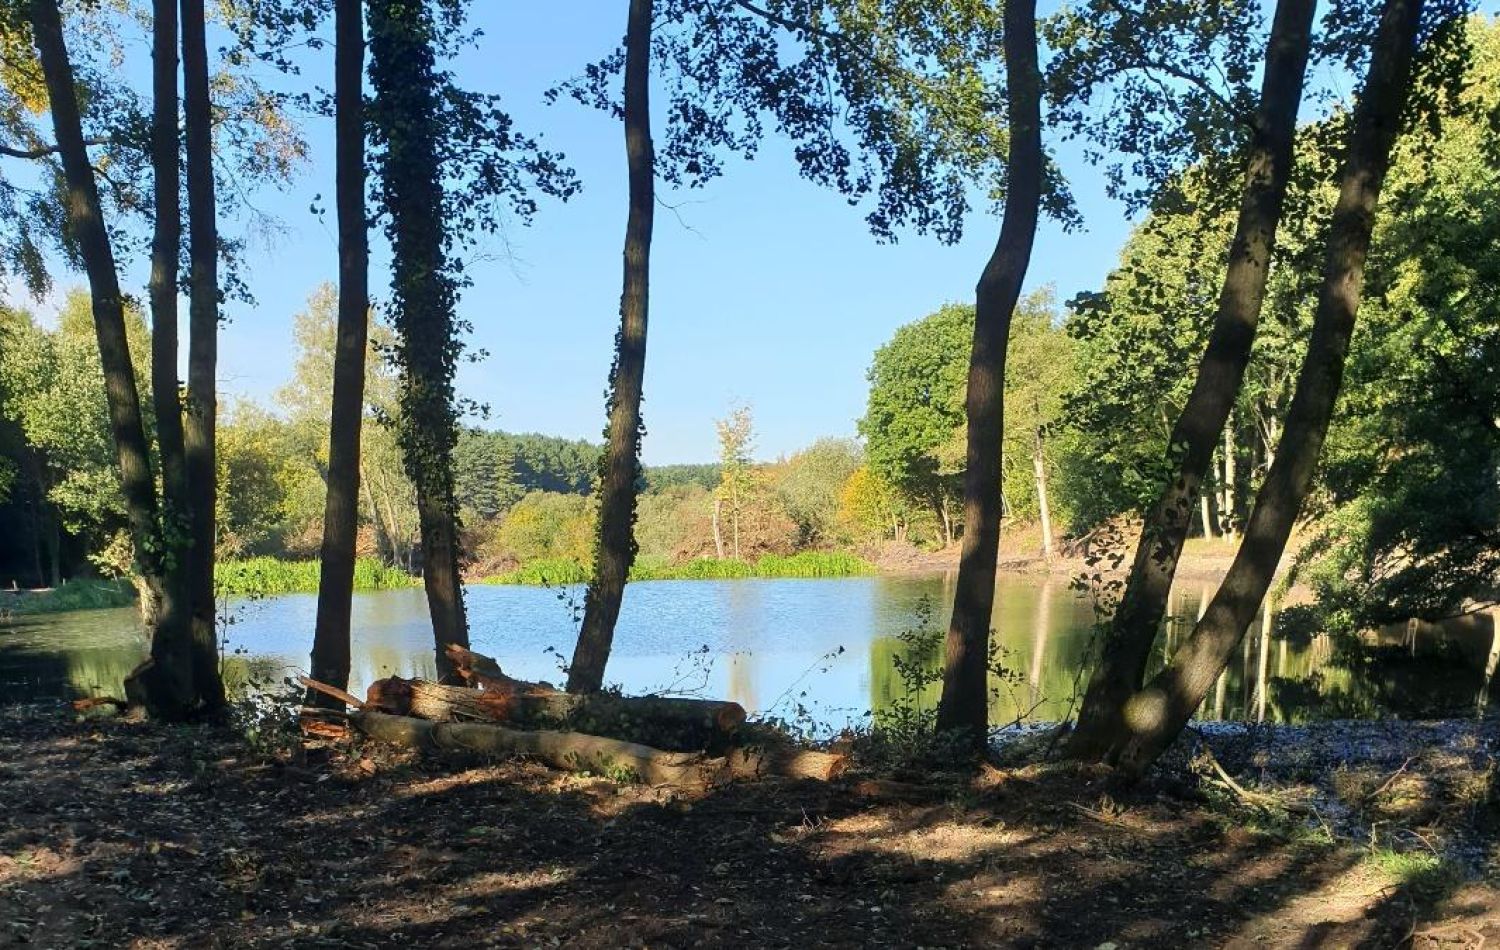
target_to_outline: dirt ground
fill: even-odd
[[[961,947],[1476,947],[1500,941],[1500,855],[1493,838],[1472,839],[1466,871],[1420,875],[1342,834],[1319,834],[1310,818],[1279,826],[1248,807],[1229,804],[1175,773],[1124,793],[1090,772],[1032,768],[945,787],[764,782],[687,796],[554,773],[534,764],[466,762],[357,749],[322,763],[299,765],[252,753],[239,737],[221,729],[73,720],[61,707],[0,708],[0,946],[147,948],[576,946],[581,947]],[[1359,803],[1384,798],[1389,789],[1358,786],[1359,762],[1337,770]],[[1494,809],[1493,780],[1484,800],[1468,808]],[[1235,768],[1254,770],[1253,751]],[[1410,766],[1390,788],[1421,771]]]

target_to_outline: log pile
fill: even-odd
[[[745,710],[734,702],[663,697],[565,693],[548,685],[509,678],[493,659],[453,645],[446,651],[462,686],[393,677],[371,683],[364,700],[304,677],[303,685],[339,699],[356,710],[345,717],[348,725],[369,738],[413,748],[464,750],[489,754],[530,756],[557,768],[661,785],[698,786],[773,775],[829,781],[847,768],[848,754],[777,747],[735,747],[736,734],[745,720]],[[305,732],[323,738],[335,738],[339,726],[310,708],[301,718]]]

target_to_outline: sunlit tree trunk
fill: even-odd
[[[31,8],[33,35],[45,83],[67,191],[65,212],[89,281],[92,310],[124,506],[142,583],[143,609],[152,630],[153,663],[132,679],[154,715],[180,719],[194,711],[194,695],[191,646],[185,635],[176,639],[158,627],[162,590],[157,499],[138,390],[126,334],[123,303],[111,245],[84,137],[72,66],[68,56],[57,0],[33,0]]]
[[[1223,477],[1221,488],[1220,512],[1221,532],[1224,537],[1232,539],[1237,535],[1236,488],[1236,444],[1233,412],[1224,428],[1222,449]]]
[[[725,556],[721,525],[721,515],[723,504],[722,498],[715,496],[712,512],[712,523],[713,537],[717,559],[723,560]]]
[[[217,500],[216,429],[217,398],[216,387],[218,317],[219,313],[218,242],[212,136],[212,116],[203,0],[181,0],[181,28],[189,233],[189,307],[188,404],[184,429],[184,443],[192,542],[190,589],[194,684],[200,700],[209,710],[223,706],[224,698],[219,668],[214,587]]]
[[[365,202],[365,160],[362,86],[364,57],[362,0],[335,0],[335,74],[336,196],[339,238],[339,293],[331,407],[329,453],[316,625],[310,662],[312,678],[342,689],[347,688],[350,668],[350,625],[359,515],[360,461],[366,351],[368,342],[368,241]],[[307,702],[322,705],[342,704],[319,691],[308,691]]]
[[[1125,589],[1103,643],[1100,661],[1090,679],[1069,751],[1081,758],[1096,758],[1107,751],[1122,731],[1124,706],[1142,684],[1148,659],[1163,616],[1190,521],[1193,502],[1208,470],[1215,445],[1240,389],[1259,319],[1293,159],[1293,142],[1309,53],[1315,0],[1279,0],[1268,45],[1262,89],[1247,158],[1245,187],[1215,319],[1190,396],[1168,440],[1174,472],[1154,506],[1148,512]]]
[[[975,325],[966,396],[967,442],[964,482],[964,535],[952,616],[946,638],[943,688],[938,711],[938,727],[945,730],[961,730],[976,750],[986,741],[988,726],[987,679],[990,628],[1000,536],[1005,362],[1011,321],[1028,268],[1038,220],[1044,164],[1040,122],[1041,78],[1039,71],[1034,0],[1010,0],[1004,10],[1004,53],[1008,90],[1009,146],[1005,208],[999,239],[977,285]]]
[[[1044,558],[1050,563],[1054,556],[1054,542],[1047,486],[1044,437],[1041,428],[1036,428],[1035,433],[1033,460],[1042,533]]]
[[[1387,0],[1383,7],[1366,83],[1352,116],[1349,150],[1343,165],[1339,197],[1333,213],[1320,292],[1311,337],[1274,462],[1259,491],[1234,562],[1204,616],[1170,663],[1130,704],[1123,717],[1124,728],[1109,756],[1128,772],[1141,772],[1174,740],[1229,661],[1267,595],[1291,531],[1312,482],[1342,380],[1345,361],[1356,318],[1376,208],[1408,92],[1422,0]]]
[[[437,667],[443,673],[450,667],[444,649],[449,644],[468,645],[468,630],[459,567],[459,539],[452,456],[458,432],[453,380],[461,348],[455,316],[457,286],[448,255],[437,92],[433,12],[425,0],[372,0],[367,7],[375,126],[385,147],[381,162],[381,191],[392,253],[392,321],[397,332],[396,355],[402,372],[398,428],[404,466],[415,488],[421,539],[423,580],[433,629]]]
[[[569,692],[591,692],[600,690],[627,579],[635,554],[634,522],[636,513],[642,397],[647,336],[650,256],[654,209],[654,157],[650,131],[649,78],[653,0],[630,0],[627,22],[623,113],[629,188],[629,204],[624,251],[624,273],[620,323],[611,378],[608,439],[601,469],[599,524],[592,579],[586,594],[584,615],[567,682]],[[735,512],[735,550],[738,557],[738,516]]]

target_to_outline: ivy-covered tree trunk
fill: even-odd
[[[329,451],[317,614],[311,660],[312,678],[345,690],[350,668],[350,627],[360,495],[360,451],[368,325],[368,241],[365,202],[365,159],[362,81],[364,57],[362,0],[335,0],[335,79],[336,193],[339,239],[339,297],[333,373]],[[307,702],[321,706],[340,703],[322,692],[308,691]]]
[[[188,653],[191,635],[191,550],[189,501],[178,368],[178,283],[181,234],[179,101],[178,94],[178,0],[153,0],[153,110],[151,140],[155,213],[148,292],[152,318],[151,349],[152,392],[162,483],[161,528],[163,551],[161,603],[152,645],[152,656],[157,665],[169,665],[171,656]]]
[[[461,348],[455,316],[457,288],[448,251],[439,128],[433,14],[424,0],[371,0],[368,6],[374,135],[384,147],[380,165],[380,192],[387,218],[386,232],[392,246],[392,322],[396,332],[395,355],[401,371],[398,431],[405,469],[416,490],[421,538],[422,570],[440,672],[448,668],[444,648],[447,644],[469,645],[459,568],[458,532],[452,454],[458,435],[453,380]]]
[[[649,265],[654,213],[654,157],[650,131],[649,76],[653,0],[630,0],[627,23],[623,113],[629,186],[629,204],[624,251],[624,272],[620,323],[610,381],[608,438],[601,463],[599,524],[592,579],[586,594],[584,615],[567,682],[569,692],[592,692],[600,690],[625,587],[636,550],[634,531],[639,474],[639,452],[642,424],[641,409],[648,320]]]
[[[1409,90],[1423,0],[1387,0],[1382,12],[1365,86],[1352,117],[1349,148],[1341,174],[1340,194],[1333,213],[1322,282],[1309,343],[1275,459],[1259,491],[1239,549],[1227,575],[1190,637],[1178,648],[1170,664],[1127,704],[1122,728],[1104,757],[1135,775],[1150,765],[1181,731],[1227,665],[1266,596],[1289,537],[1312,482],[1340,388],[1357,312],[1378,201]]]
[[[1069,752],[1079,758],[1094,759],[1106,754],[1122,731],[1125,705],[1143,683],[1147,661],[1166,610],[1169,594],[1197,499],[1222,429],[1237,397],[1253,345],[1293,160],[1293,143],[1310,47],[1315,0],[1279,0],[1269,40],[1260,102],[1256,112],[1237,224],[1215,317],[1193,389],[1168,441],[1170,479],[1146,517],[1124,593],[1104,637],[1099,664],[1090,678]]]
[[[157,637],[162,587],[157,498],[135,375],[126,334],[123,303],[111,245],[83,133],[74,75],[66,46],[57,0],[33,0],[30,6],[33,35],[47,91],[67,191],[65,212],[89,281],[91,304],[127,521],[146,598],[143,608],[153,632],[153,665],[137,679],[141,695],[155,715],[181,719],[193,710],[192,660],[189,642]]]
[[[977,285],[975,322],[966,401],[967,443],[964,483],[964,534],[952,616],[947,634],[943,688],[938,711],[938,728],[963,731],[977,749],[986,741],[988,726],[987,680],[990,620],[993,607],[1002,511],[1003,408],[1006,354],[1011,323],[1030,260],[1039,213],[1044,164],[1040,114],[1041,89],[1034,0],[1009,0],[1004,9],[1004,49],[1008,96],[1009,147],[1005,207],[999,239]]]
[[[224,696],[219,667],[214,589],[217,499],[216,428],[217,397],[216,383],[219,301],[216,202],[213,165],[212,120],[203,0],[182,0],[182,50],[189,233],[189,302],[188,409],[183,430],[192,543],[190,584],[194,687],[205,708],[212,710],[223,706]]]

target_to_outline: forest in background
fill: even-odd
[[[1321,608],[1303,622],[1343,628],[1450,611],[1488,590],[1496,566],[1500,517],[1500,390],[1492,367],[1500,364],[1500,256],[1487,236],[1500,231],[1500,196],[1488,118],[1500,108],[1500,26],[1476,18],[1466,108],[1445,119],[1439,135],[1404,140],[1393,161],[1390,203],[1376,230],[1364,315],[1304,530],[1308,541],[1294,578],[1316,590]],[[636,519],[637,577],[738,577],[756,572],[810,576],[867,571],[886,545],[941,549],[963,533],[964,383],[974,316],[973,305],[950,304],[901,328],[871,358],[867,409],[855,437],[827,437],[782,459],[756,462],[752,409],[728,406],[717,424],[721,458],[696,465],[646,466]],[[1136,227],[1102,289],[1061,303],[1048,288],[1023,298],[1012,323],[1006,394],[1003,495],[1008,524],[1027,528],[1025,557],[1061,553],[1063,542],[1143,511],[1159,481],[1168,435],[1192,381],[1183,371],[1204,347],[1234,214],[1194,167]],[[0,313],[0,469],[6,494],[0,512],[0,570],[5,581],[44,587],[74,576],[119,576],[130,565],[87,296],[74,290],[51,328],[17,309]],[[284,571],[266,562],[315,559],[322,530],[337,293],[325,284],[296,318],[294,369],[271,406],[239,401],[222,408],[219,435],[221,577],[230,590],[316,589],[316,570]],[[469,578],[536,583],[586,581],[594,540],[600,443],[470,426],[462,427],[453,456]],[[1283,227],[1259,337],[1194,522],[1196,535],[1236,537],[1275,450],[1306,344],[1324,220],[1297,210]],[[420,570],[417,512],[389,419],[398,410],[395,373],[380,354],[391,332],[376,322],[366,363],[359,554],[395,571],[364,570],[366,586],[389,586]],[[1332,118],[1299,131],[1301,170],[1287,198],[1293,210],[1328,202],[1335,168],[1324,145]],[[142,380],[148,335],[140,309],[131,309],[128,329]]]

